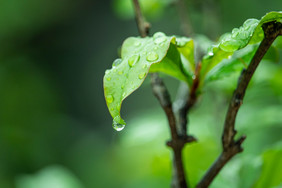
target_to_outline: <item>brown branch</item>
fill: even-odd
[[[187,188],[186,180],[182,157],[182,149],[186,143],[191,141],[191,138],[186,136],[182,137],[178,136],[175,118],[175,116],[173,112],[172,105],[170,98],[169,93],[163,82],[161,78],[159,78],[158,74],[155,73],[151,75],[151,83],[153,92],[156,97],[159,101],[162,107],[165,112],[168,119],[171,135],[171,141],[167,142],[167,145],[171,147],[173,150],[174,155],[173,160],[173,172],[172,187],[179,188]],[[148,35],[150,26],[145,20],[142,14],[138,0],[132,0],[133,4],[134,4],[136,20],[140,35],[145,38]]]
[[[144,18],[140,7],[140,5],[138,0],[132,0],[133,2],[135,13],[135,17],[139,32],[141,36],[141,37],[145,37],[149,34],[150,24],[144,20],[146,19]]]
[[[243,99],[248,85],[257,67],[261,61],[263,57],[268,50],[271,45],[277,37],[277,36],[282,35],[282,24],[278,22],[270,22],[262,25],[264,32],[264,38],[261,43],[250,63],[247,69],[242,71],[241,75],[238,81],[237,87],[234,92],[228,109],[225,121],[223,134],[222,137],[222,144],[223,150],[221,154],[205,175],[201,180],[197,186],[197,188],[207,188],[219,172],[230,159],[235,155],[243,151],[243,149],[241,146],[242,142],[246,139],[244,135],[237,140],[234,139],[236,133],[235,126],[235,122],[238,110],[242,104]]]
[[[162,80],[157,74],[158,73],[155,73],[151,74],[151,81],[152,89],[153,93],[159,101],[162,107],[165,112],[168,119],[171,135],[172,140],[176,140],[178,136],[176,127],[176,123],[174,115],[172,108],[172,105],[169,93]]]

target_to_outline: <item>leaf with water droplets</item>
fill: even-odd
[[[253,19],[249,19],[244,22],[242,26],[238,28],[234,28],[231,33],[226,33],[220,37],[219,42],[215,45],[211,46],[207,53],[202,60],[202,67],[200,75],[201,75],[201,81],[200,85],[203,85],[204,81],[216,80],[228,75],[232,74],[233,72],[240,71],[244,67],[241,60],[245,58],[244,63],[247,65],[251,59],[250,54],[254,54],[257,48],[252,46],[250,47],[248,46],[261,42],[264,36],[261,26],[265,23],[273,21],[282,22],[282,12],[270,12],[261,18],[261,20]],[[248,47],[246,48],[250,48],[245,50],[242,49]],[[236,53],[236,51],[240,51],[241,50],[243,51]]]
[[[150,37],[143,38],[137,37],[130,37],[124,41],[121,51],[121,58],[114,61],[112,69],[106,71],[104,78],[104,92],[108,108],[113,119],[113,127],[117,130],[122,130],[125,124],[124,120],[120,117],[120,112],[122,101],[133,92],[140,87],[149,72],[162,72],[176,78],[185,81],[189,86],[192,83],[193,69],[186,66],[184,61],[179,57],[183,56],[193,63],[194,63],[194,57],[192,51],[194,50],[193,41],[190,39],[184,38],[180,39],[182,43],[181,47],[177,43],[177,38],[173,36],[169,37],[163,33],[159,32]]]

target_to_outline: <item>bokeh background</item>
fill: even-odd
[[[0,188],[104,188],[119,187],[124,188],[169,187],[171,172],[170,150],[165,146],[165,141],[169,139],[168,126],[164,114],[152,94],[148,80],[123,103],[122,114],[127,122],[126,128],[118,133],[111,127],[112,121],[104,100],[102,81],[105,70],[110,68],[114,59],[118,57],[119,48],[126,37],[138,35],[130,0],[115,0],[109,1],[83,0],[0,0]],[[265,60],[258,69],[251,83],[237,120],[238,135],[247,134],[247,139],[243,145],[245,151],[237,156],[224,168],[211,187],[218,188],[228,187],[233,188],[274,188],[282,187],[282,59],[273,64]],[[184,0],[185,6],[178,6],[177,0],[140,0],[145,16],[152,26],[151,34],[160,30],[168,35],[176,34],[180,36],[184,33],[179,13],[181,7],[187,10],[195,33],[205,34],[211,39],[216,40],[222,34],[240,26],[248,18],[259,18],[267,12],[282,9],[282,0],[239,0],[235,1],[217,0]],[[198,142],[186,146],[184,153],[185,163],[190,184],[194,186],[221,151],[220,138],[224,117],[229,100],[236,83],[236,75],[224,80],[211,83],[204,88],[203,94],[190,115],[189,131],[198,138]],[[164,77],[173,98],[179,82],[171,78]]]

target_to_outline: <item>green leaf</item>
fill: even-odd
[[[224,77],[228,76],[241,70],[247,66],[247,62],[249,62],[253,56],[257,47],[257,45],[251,45],[241,50],[235,52],[232,56],[230,54],[229,58],[223,60],[212,68],[207,74],[205,78],[205,81],[208,81],[217,80]]]
[[[227,76],[241,69],[237,66],[242,59],[248,64],[255,52],[256,48],[251,47],[244,51],[235,54],[235,52],[244,48],[248,45],[252,44],[256,44],[260,42],[263,38],[263,31],[261,27],[264,23],[273,21],[282,22],[282,12],[270,12],[261,18],[261,20],[254,19],[250,19],[246,20],[242,26],[238,28],[234,28],[231,33],[227,33],[222,36],[217,44],[212,46],[202,60],[202,67],[200,75],[201,77],[201,85],[203,85],[204,81],[209,81],[219,79],[223,77],[223,76]],[[275,57],[273,58],[267,58],[265,59],[277,61],[277,54],[274,49],[271,49]],[[252,48],[253,52],[251,50]]]
[[[106,70],[104,78],[104,92],[107,105],[110,113],[113,118],[113,127],[119,131],[123,129],[125,125],[124,120],[120,117],[120,112],[122,101],[133,92],[140,87],[149,72],[162,72],[185,82],[190,86],[192,83],[194,60],[193,54],[194,48],[192,39],[182,38],[179,39],[174,36],[170,37],[166,36],[164,33],[158,32],[152,37],[141,38],[139,37],[131,37],[125,40],[122,46],[121,53],[121,59],[117,59],[114,61],[112,69]],[[182,55],[187,62],[182,61]],[[188,62],[189,65],[184,64]]]
[[[281,159],[282,153],[282,145],[278,143],[275,147],[264,152],[263,157],[263,161],[262,172],[260,177],[254,186],[254,188],[262,188],[266,187],[273,188],[277,186],[282,186],[282,176],[281,172],[282,164],[282,157]]]

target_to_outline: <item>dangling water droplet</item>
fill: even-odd
[[[118,74],[121,75],[123,74],[123,71],[119,71]]]
[[[125,124],[124,120],[122,120],[120,116],[116,116],[113,120],[113,124],[112,125],[115,130],[120,131],[124,129],[126,122]]]
[[[121,124],[115,121],[114,120],[112,125],[113,127],[116,131],[120,131],[124,129],[125,125],[123,124]]]
[[[110,108],[111,111],[115,110],[113,109],[115,108]]]
[[[134,66],[134,64],[135,64],[139,61],[140,57],[139,55],[135,55],[131,56],[128,60],[128,63],[130,67]]]
[[[146,58],[147,61],[151,62],[156,61],[159,57],[157,53],[155,52],[149,52],[149,53]]]
[[[124,89],[124,85],[123,86],[122,84],[121,89]]]
[[[113,96],[112,95],[108,95],[106,98],[106,99],[108,103],[112,103],[114,100]]]
[[[122,59],[119,58],[117,59],[113,62],[112,67],[115,67],[119,65],[120,63],[121,65]]]
[[[105,78],[109,81],[111,80],[111,77],[109,77]]]
[[[139,79],[143,79],[145,77],[146,73],[144,72],[145,73],[140,73],[138,76]]]

